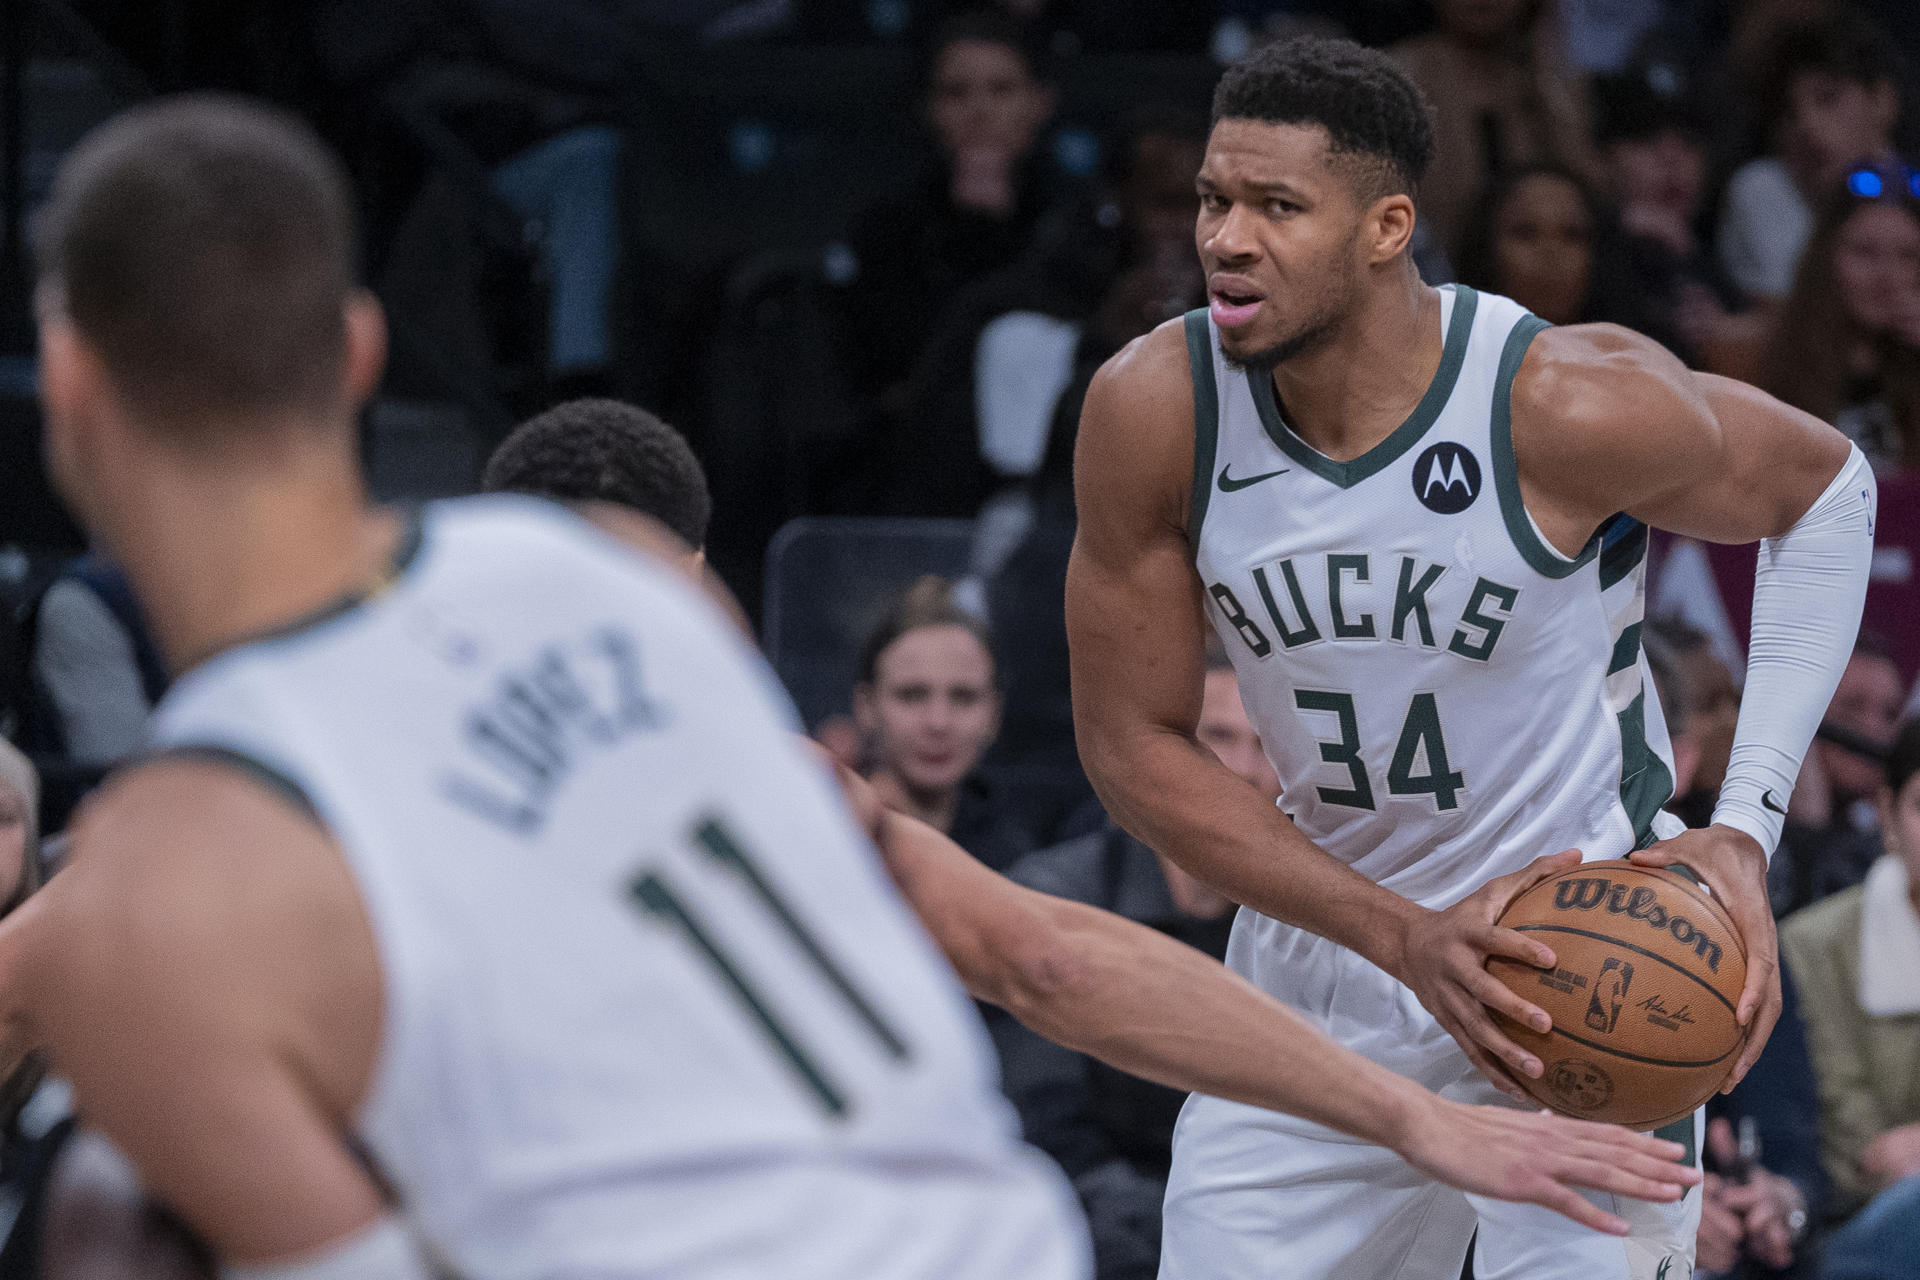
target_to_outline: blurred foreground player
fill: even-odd
[[[352,452],[354,410],[377,379],[383,341],[377,308],[351,287],[345,187],[311,135],[274,115],[218,100],[190,99],[133,112],[86,141],[61,173],[43,232],[39,301],[49,456],[67,496],[129,572],[179,679],[157,714],[159,756],[119,778],[74,829],[72,864],[0,932],[12,1020],[48,1047],[88,1118],[239,1277],[420,1277],[437,1265],[464,1276],[1074,1277],[1085,1271],[1084,1236],[1057,1173],[1018,1144],[965,998],[884,877],[831,781],[799,748],[763,664],[681,571],[687,548],[626,511],[591,514],[509,496],[437,505],[406,519],[367,508]],[[1313,1037],[1258,992],[1211,967],[1194,982],[1126,934],[1088,927],[1084,975],[1019,968],[1044,1013],[1068,996],[1115,1044],[1251,1101],[1288,1100],[1476,1184],[1552,1199],[1575,1177],[1642,1194],[1675,1196],[1650,1143],[1565,1122],[1448,1106]]]
[[[1692,865],[1740,925],[1750,962],[1736,1017],[1749,1030],[1734,1076],[1758,1056],[1780,1005],[1765,873],[1801,758],[1837,681],[1858,624],[1870,558],[1875,486],[1864,460],[1836,431],[1741,384],[1690,372],[1654,343],[1613,326],[1550,327],[1506,298],[1423,284],[1407,254],[1433,134],[1421,97],[1389,59],[1343,41],[1294,40],[1261,49],[1222,77],[1199,192],[1196,237],[1212,304],[1133,343],[1092,381],[1077,442],[1078,531],[1066,596],[1081,758],[1110,813],[1138,837],[1242,904],[1227,963],[1368,1056],[1450,1096],[1487,1102],[1546,1069],[1499,1032],[1487,1006],[1545,1030],[1545,1015],[1488,978],[1490,953],[1550,966],[1550,949],[1494,923],[1512,897],[1579,855]],[[1482,1280],[1673,1280],[1691,1265],[1698,1203],[1619,1206],[1635,1227],[1625,1244],[1574,1231],[1559,1219],[1410,1179],[1392,1155],[1291,1119],[1196,1095],[1177,1128],[1160,1273],[1169,1280],[1238,1280],[1269,1276],[1452,1280],[1478,1223],[1475,1269]],[[1647,523],[1718,542],[1763,542],[1745,704],[1714,824],[1690,833],[1660,813],[1673,777],[1639,645]],[[1194,737],[1209,623],[1232,654],[1246,705],[1283,786],[1278,810],[1215,761]]]

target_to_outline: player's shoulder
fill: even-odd
[[[205,754],[162,754],[118,774],[90,799],[69,830],[69,863],[32,905],[39,909],[26,954],[52,990],[92,980],[119,983],[136,977],[165,983],[166,975],[228,971],[241,958],[272,943],[289,925],[330,910],[357,910],[339,853],[322,825],[296,795],[234,764]]]
[[[1192,420],[1193,383],[1185,318],[1175,318],[1130,341],[1099,367],[1089,387],[1088,402],[1097,416],[1146,421],[1165,421],[1168,415]]]
[[[1676,436],[1694,435],[1709,449],[1717,435],[1713,416],[1691,371],[1660,344],[1629,329],[1609,324],[1583,324],[1546,328],[1532,341],[1511,386],[1511,425],[1516,453],[1539,462],[1562,462],[1576,469],[1602,460],[1636,455],[1653,435],[1670,446]]]

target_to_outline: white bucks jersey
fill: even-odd
[[[1326,851],[1378,883],[1427,906],[1443,906],[1538,856],[1578,847],[1590,859],[1620,856],[1653,840],[1655,817],[1672,790],[1666,733],[1640,651],[1646,527],[1623,515],[1610,520],[1572,560],[1545,543],[1522,504],[1510,430],[1509,387],[1531,340],[1546,325],[1509,300],[1456,287],[1441,290],[1445,340],[1438,373],[1409,418],[1368,453],[1344,463],[1327,459],[1289,430],[1270,377],[1227,366],[1205,311],[1189,314],[1186,328],[1196,393],[1196,459],[1190,531],[1211,617],[1235,665],[1245,704],[1283,784],[1282,807]]]
[[[1081,1275],[1084,1241],[1058,1174],[1018,1142],[981,1027],[954,979],[894,891],[825,772],[791,735],[791,713],[759,658],[676,572],[643,561],[561,508],[525,498],[484,498],[428,507],[415,549],[386,590],[296,631],[231,649],[181,680],[157,715],[160,746],[223,753],[286,782],[339,842],[373,921],[385,984],[385,1032],[359,1135],[424,1238],[464,1276],[988,1280]]]

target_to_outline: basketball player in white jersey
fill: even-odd
[[[1761,1050],[1779,1007],[1774,938],[1763,877],[1800,761],[1847,657],[1865,595],[1876,487],[1858,452],[1834,430],[1741,384],[1689,372],[1655,343],[1608,325],[1551,329],[1506,299],[1423,284],[1407,253],[1432,140],[1424,103],[1390,60],[1345,42],[1301,40],[1259,50],[1222,78],[1198,193],[1197,237],[1212,305],[1139,339],[1099,372],[1086,399],[1076,458],[1079,529],[1067,585],[1076,721],[1083,762],[1112,815],[1156,849],[1241,903],[1227,963],[1353,1048],[1449,1096],[1488,1101],[1544,1068],[1498,1031],[1489,1009],[1544,1028],[1545,1014],[1488,978],[1487,955],[1552,965],[1550,950],[1493,924],[1515,893],[1581,856],[1691,865],[1736,919],[1749,952],[1737,1079]],[[1196,1096],[1177,1129],[1161,1274],[1167,1280],[1250,1280],[1254,1277],[1452,1280],[1475,1229],[1480,1280],[1679,1280],[1690,1271],[1698,1197],[1659,1207],[1599,1197],[1635,1224],[1623,1243],[1529,1208],[1495,1204],[1412,1175],[1388,1153],[1298,1120]],[[1671,783],[1664,729],[1638,647],[1647,524],[1714,541],[1763,541],[1746,694],[1731,765],[1712,827],[1682,834],[1659,815]],[[1277,810],[1219,765],[1194,737],[1209,624],[1231,651],[1250,714],[1284,786]]]
[[[765,666],[679,567],[685,549],[636,517],[501,495],[400,516],[367,507],[352,447],[354,412],[377,381],[384,341],[377,307],[350,286],[351,220],[336,167],[304,128],[222,99],[189,99],[135,111],[91,137],[62,170],[42,229],[39,301],[48,456],[65,493],[130,572],[178,680],[156,717],[157,756],[110,785],[74,830],[72,864],[0,928],[9,1016],[73,1083],[82,1112],[238,1274],[292,1278],[618,1276],[1047,1280],[1084,1275],[1084,1235],[1061,1177],[1018,1143],[965,995],[901,902],[828,774],[805,756]],[[1579,1184],[1668,1199],[1695,1180],[1662,1163],[1663,1145],[1565,1121],[1448,1103],[1330,1043],[1254,988],[1143,928],[1031,894],[987,920],[961,899],[996,891],[938,864],[949,852],[872,815],[914,900],[986,988],[1037,1024],[1136,1071],[1261,1105],[1284,1105],[1367,1140],[1395,1144],[1426,1174],[1619,1226],[1567,1190]]]

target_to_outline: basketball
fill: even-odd
[[[1650,1130],[1687,1116],[1724,1084],[1746,1035],[1736,1020],[1736,1006],[1746,978],[1744,945],[1729,916],[1704,888],[1681,873],[1613,859],[1576,866],[1534,886],[1511,903],[1498,923],[1535,937],[1553,950],[1558,962],[1551,971],[1495,956],[1487,970],[1503,984],[1550,1015],[1553,1028],[1544,1035],[1495,1013],[1502,1030],[1544,1065],[1540,1079],[1517,1078],[1535,1099],[1563,1114]]]

